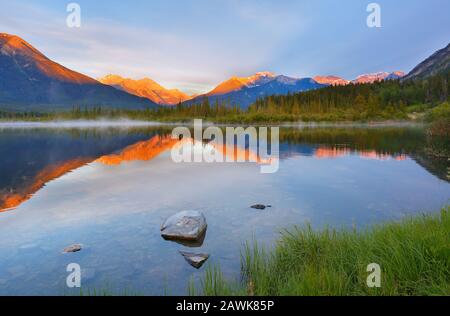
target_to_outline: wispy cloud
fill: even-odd
[[[46,10],[35,5],[18,3],[10,5],[10,10],[19,13],[12,16],[4,10],[0,10],[0,30],[21,35],[51,58],[70,68],[97,78],[110,73],[114,73],[136,78],[148,76],[171,88],[176,87],[191,93],[204,92],[220,81],[237,72],[252,72],[262,70],[283,40],[279,33],[283,33],[289,25],[277,28],[271,36],[272,40],[268,40],[269,31],[273,21],[269,21],[267,8],[256,7],[254,12],[250,7],[243,7],[237,12],[240,18],[249,20],[248,37],[243,40],[242,34],[233,38],[233,33],[237,30],[230,30],[227,36],[216,37],[209,31],[186,35],[181,32],[167,32],[160,30],[123,24],[103,18],[83,18],[82,27],[78,29],[71,29],[65,26],[66,13]],[[252,35],[255,28],[261,30],[261,35]],[[259,18],[261,23],[254,24]],[[239,32],[246,34],[245,29]],[[84,11],[82,17],[87,16]],[[279,17],[281,21],[286,19]]]
[[[394,1],[378,0],[383,9],[383,28],[377,30],[366,28],[366,4],[359,1],[241,0],[160,0],[146,1],[76,0],[82,6],[82,28],[70,30],[66,25],[65,1],[43,0],[0,0],[0,31],[16,34],[28,41],[52,59],[70,68],[94,77],[99,77],[111,73],[134,78],[150,77],[168,88],[179,88],[189,93],[203,92],[231,76],[246,76],[258,71],[271,71],[276,73],[300,77],[321,74],[331,74],[352,78],[363,72],[402,70],[407,71],[434,51],[448,44],[450,21],[448,17],[449,2],[442,0],[430,0],[426,3],[403,0]]]

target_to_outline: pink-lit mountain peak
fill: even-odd
[[[351,81],[337,76],[332,75],[326,76],[318,76],[314,77],[314,80],[319,83],[324,84],[335,86],[343,85],[347,85],[351,83],[356,84],[364,84],[373,83],[385,80],[399,79],[405,76],[405,73],[401,71],[396,71],[392,72],[380,72],[364,74],[360,75],[355,79]]]
[[[126,78],[116,75],[108,75],[98,80],[104,84],[109,85],[121,90],[125,91],[131,94],[149,99],[155,103],[167,105],[174,105],[188,100],[192,97],[176,89],[167,89],[162,86],[150,78],[144,78],[137,80]]]
[[[347,85],[351,82],[350,81],[337,76],[330,75],[328,76],[317,76],[313,78],[315,81],[321,84],[325,84],[335,86],[343,85]]]
[[[93,79],[84,75],[71,70],[51,60],[23,39],[17,36],[4,33],[0,33],[0,54],[14,61],[16,65],[25,66],[23,71],[27,72],[27,77],[34,79],[35,76],[43,75],[47,78],[64,82],[79,84],[93,84],[98,83]]]
[[[0,53],[6,55],[13,55],[19,53],[19,52],[24,55],[32,56],[47,59],[45,56],[24,40],[17,36],[4,33],[0,33]]]
[[[270,72],[258,72],[252,76],[246,77],[233,77],[228,80],[221,83],[206,95],[208,96],[217,95],[221,95],[240,90],[245,87],[249,87],[256,86],[266,83],[274,79],[276,75]]]
[[[404,74],[406,73],[399,71],[388,73],[390,72],[381,72],[365,74],[359,76],[354,80],[352,82],[357,84],[372,83],[390,79],[398,79],[406,75]]]

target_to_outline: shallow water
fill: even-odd
[[[430,140],[421,127],[371,127],[281,128],[280,169],[276,174],[260,174],[260,165],[253,163],[175,164],[170,157],[171,140],[167,137],[172,128],[159,126],[124,126],[119,127],[67,126],[63,128],[4,128],[0,130],[0,209],[4,210],[0,215],[0,295],[35,294],[41,295],[62,294],[76,294],[80,291],[66,288],[66,266],[72,262],[80,264],[83,270],[82,286],[84,290],[105,290],[119,295],[128,291],[143,294],[185,294],[190,278],[198,279],[208,265],[219,264],[227,277],[239,280],[240,264],[240,251],[244,242],[254,239],[267,246],[272,245],[282,229],[310,223],[316,228],[327,226],[361,228],[415,214],[436,212],[449,202],[448,155],[437,159],[429,153],[450,151],[448,140]],[[160,227],[165,218],[182,210],[200,210],[206,215],[208,229],[202,246],[194,248],[161,239]],[[206,252],[212,255],[205,266],[198,271],[188,265],[180,254],[180,250]],[[63,248],[75,243],[83,243],[83,251],[73,254],[62,254]],[[249,207],[257,203],[273,205],[265,210],[254,210]]]

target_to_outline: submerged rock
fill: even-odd
[[[63,252],[66,253],[73,253],[78,252],[82,250],[82,245],[80,244],[75,244],[65,248]]]
[[[167,219],[163,224],[161,228],[161,234],[164,239],[169,240],[192,241],[197,241],[204,237],[207,227],[206,219],[202,213],[195,211],[183,211]]]
[[[190,265],[197,269],[201,268],[202,265],[208,260],[209,256],[209,254],[202,253],[196,254],[198,253],[193,253],[180,251],[180,253]]]

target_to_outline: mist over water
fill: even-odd
[[[132,120],[126,119],[110,120],[104,119],[106,120],[97,119],[99,120],[84,120],[62,121],[36,122],[27,122],[23,121],[11,122],[0,122],[0,129],[23,128],[53,128],[57,129],[72,128],[118,128],[141,127],[147,127],[168,125],[157,122],[153,122]]]
[[[122,128],[143,127],[166,126],[193,126],[194,122],[178,122],[166,123],[147,121],[131,120],[127,118],[111,120],[104,118],[106,119],[88,120],[68,120],[41,122],[19,121],[12,122],[10,121],[0,122],[0,129],[29,128],[53,128],[57,129],[72,128]],[[384,122],[367,123],[345,122],[336,123],[330,122],[300,122],[284,123],[279,126],[283,127],[304,128],[328,128],[335,127],[358,128],[405,127],[403,128],[414,127],[423,127],[423,124],[414,122],[386,121]],[[209,126],[213,125],[218,126],[235,126],[235,124],[216,124],[205,121],[202,126]]]

